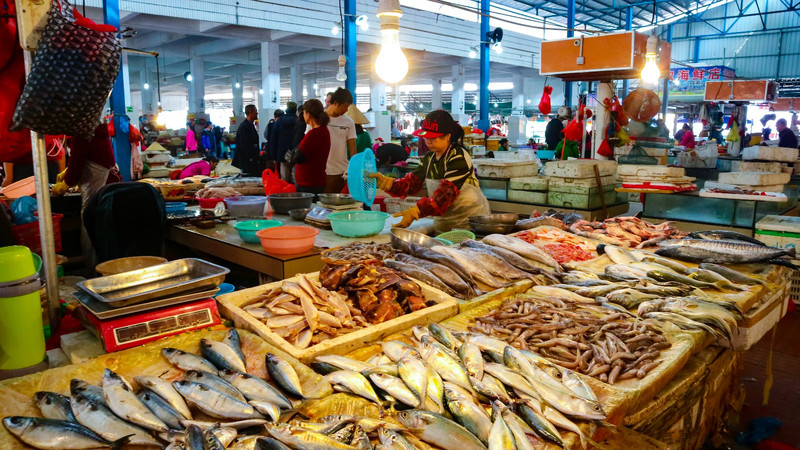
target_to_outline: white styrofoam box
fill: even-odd
[[[671,167],[660,165],[646,165],[620,164],[617,167],[617,174],[621,177],[656,177],[679,178],[685,176],[685,169],[681,167]]]
[[[523,191],[548,191],[549,178],[545,176],[536,176],[534,177],[526,177],[512,178],[510,179],[509,188],[511,189]]]
[[[732,161],[732,172],[769,172],[776,173],[781,172],[781,162],[766,162],[744,161]]]
[[[570,160],[566,161],[550,161],[545,164],[545,175],[566,178],[594,178],[595,174],[593,166],[597,165],[600,176],[606,176],[615,174],[617,170],[617,163],[614,161],[600,160]]]
[[[743,185],[735,185],[723,183],[712,181],[706,181],[704,185],[704,189],[721,189],[726,190],[737,189],[757,191],[770,192],[783,192],[785,187],[786,186],[781,184],[777,185],[760,185],[755,186]]]
[[[472,164],[475,166],[477,175],[481,177],[500,178],[512,178],[536,175],[538,172],[538,165],[533,161],[498,161],[494,159],[475,159]]]
[[[754,172],[728,172],[726,173],[719,173],[718,177],[718,181],[725,184],[757,186],[785,184],[790,181],[791,175],[786,173]]]
[[[793,216],[767,215],[756,224],[755,237],[768,245],[784,248],[796,248],[800,247],[800,217]]]
[[[598,187],[596,177],[586,178],[574,178],[550,177],[550,189],[554,186],[569,186],[592,187]],[[606,176],[601,176],[600,180],[603,186],[615,185],[616,181],[616,175],[608,175]]]
[[[762,160],[769,161],[792,162],[796,162],[798,159],[798,149],[796,148],[773,147],[759,146],[752,146],[744,149],[742,153],[742,160]]]
[[[416,202],[422,198],[420,197],[411,197],[411,196],[404,198],[388,197],[388,196],[384,199],[384,203],[386,206],[386,212],[390,214],[394,214],[412,207],[416,206]]]
[[[507,192],[507,197],[509,201],[512,201],[526,203],[530,203],[547,204],[547,192],[538,192],[522,190],[517,190],[509,189]]]

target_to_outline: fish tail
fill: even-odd
[[[130,439],[135,434],[130,434],[114,441],[109,444],[111,449],[115,450],[124,448],[125,445],[127,445]]]
[[[795,258],[796,256],[796,249],[793,247],[789,248],[787,248],[786,252],[790,257]]]

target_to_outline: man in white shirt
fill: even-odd
[[[338,88],[331,97],[330,104],[325,111],[330,117],[328,128],[330,135],[331,146],[326,167],[326,182],[325,193],[340,193],[344,187],[345,181],[342,175],[347,171],[349,158],[356,154],[356,133],[354,121],[345,114],[349,107],[353,102],[353,97],[349,90],[342,88]]]

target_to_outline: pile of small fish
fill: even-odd
[[[330,264],[347,264],[366,263],[385,260],[391,258],[397,251],[389,244],[384,244],[366,243],[357,241],[344,246],[331,249],[322,252],[321,257],[323,263]]]
[[[322,286],[331,291],[337,292],[346,298],[347,303],[353,311],[362,314],[368,323],[377,324],[417,311],[436,304],[434,300],[426,299],[420,286],[401,273],[390,268],[377,264],[360,264],[326,265],[320,272],[319,276]]]
[[[555,365],[534,353],[517,349],[498,339],[479,333],[453,332],[437,324],[431,324],[426,328],[414,326],[411,344],[396,340],[381,342],[382,351],[363,362],[343,356],[330,355],[318,356],[311,366],[325,378],[337,391],[362,397],[379,405],[415,409],[399,411],[396,418],[406,429],[393,429],[402,437],[404,431],[429,444],[448,449],[483,449],[487,448],[529,449],[545,440],[564,447],[564,439],[558,429],[575,432],[584,445],[591,441],[573,420],[603,420],[605,416],[601,403],[586,382],[572,371]]]
[[[268,420],[277,421],[283,412],[293,409],[294,405],[286,394],[303,400],[304,396],[298,375],[288,362],[270,353],[266,354],[266,368],[274,385],[248,373],[237,330],[231,328],[222,342],[206,339],[201,340],[201,356],[171,348],[164,348],[161,353],[176,367],[185,371],[181,380],[171,381],[156,376],[137,376],[132,379],[140,388],[137,393],[127,379],[109,369],[104,370],[101,387],[74,378],[70,385],[70,396],[44,391],[35,393],[35,401],[44,418],[14,416],[4,418],[3,422],[7,430],[25,444],[42,449],[65,448],[118,448],[124,445],[178,449],[192,449],[255,448],[247,444],[253,438],[243,436],[237,439],[240,431],[254,427],[260,433]],[[198,412],[213,418],[214,422],[196,421]]]
[[[250,300],[242,306],[243,310],[263,323],[275,333],[279,335],[297,348],[306,348],[337,336],[365,327],[369,324],[359,311],[352,308],[338,292],[330,291],[304,275],[300,275],[296,282],[284,281],[278,286]]]
[[[659,357],[661,350],[671,347],[658,325],[651,322],[634,320],[627,311],[616,311],[582,300],[535,294],[522,294],[506,300],[499,308],[477,318],[471,329],[501,339],[515,347],[533,352],[556,364],[612,384],[619,380],[642,378],[660,363]]]
[[[562,270],[560,264],[543,250],[514,237],[496,234],[484,237],[483,241],[464,240],[459,247],[447,246],[426,247],[411,243],[409,247],[411,254],[398,253],[393,260],[383,261],[386,265],[458,298],[471,298],[482,294],[484,290],[501,288],[519,280],[529,279],[538,284],[550,284],[558,281],[557,276]],[[533,262],[538,262],[553,270],[537,267]]]
[[[579,220],[583,220],[583,216],[576,212],[565,213],[551,209],[544,212],[537,210],[532,211],[530,218],[517,221],[516,226],[519,230],[530,229],[542,226],[549,226],[563,229]]]
[[[580,220],[569,226],[568,230],[577,235],[596,240],[602,243],[624,247],[641,248],[654,245],[667,239],[681,239],[687,234],[671,226],[669,221],[655,226],[636,217],[617,217],[607,219],[603,222]]]

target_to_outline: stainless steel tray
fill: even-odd
[[[95,298],[86,292],[82,291],[77,291],[73,294],[76,299],[85,306],[90,313],[99,319],[103,320],[155,309],[163,307],[172,306],[192,301],[213,297],[219,289],[215,288],[208,290],[204,288],[202,290],[177,296],[173,296],[117,308],[113,308]]]
[[[98,300],[113,308],[127,306],[147,301],[206,288],[218,287],[224,280],[230,269],[199,259],[187,258],[124,273],[82,281],[76,285]]]

